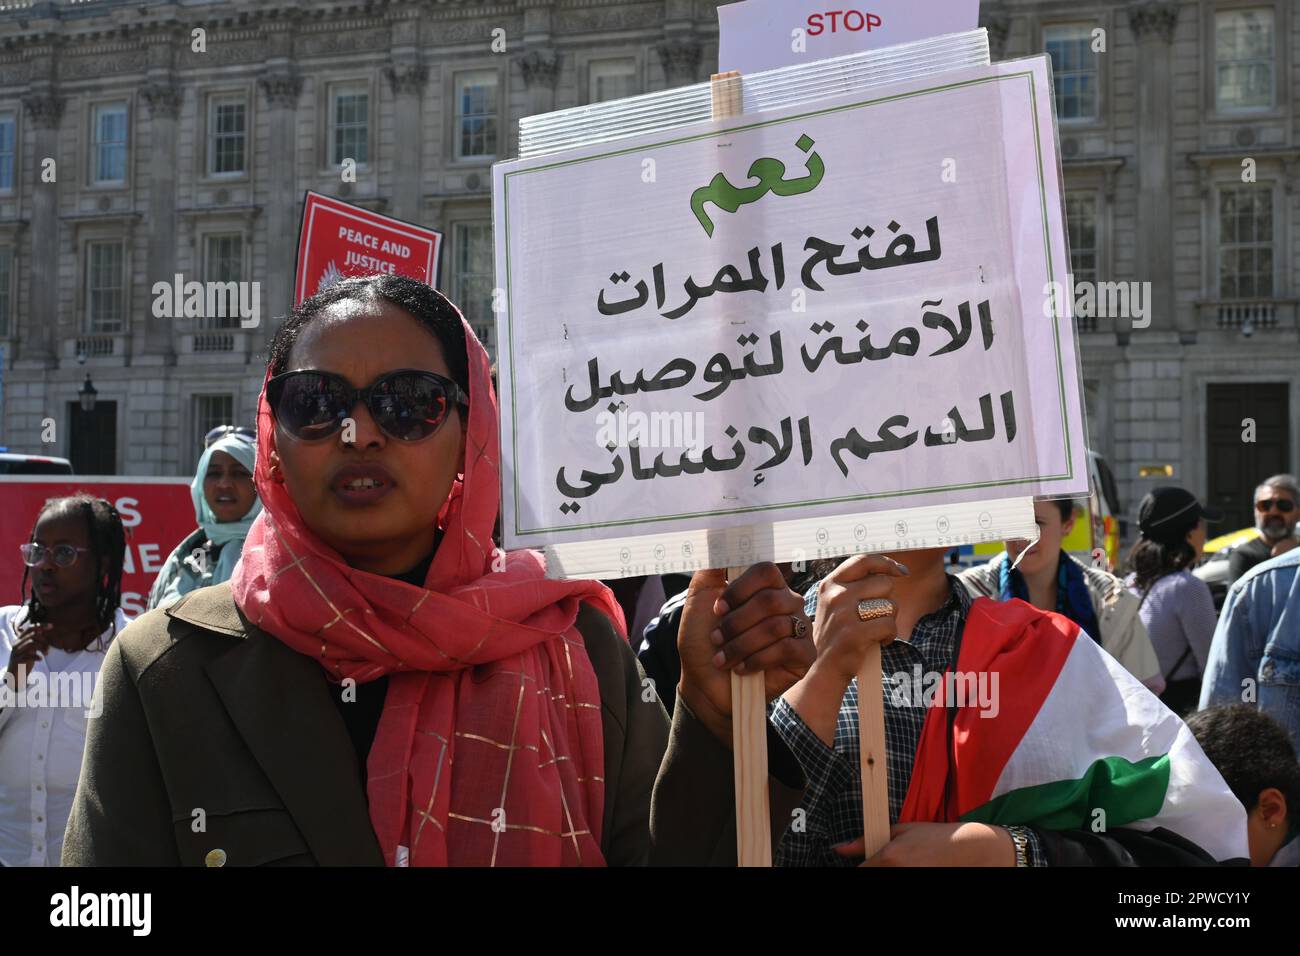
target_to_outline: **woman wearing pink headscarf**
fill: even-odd
[[[650,792],[667,742],[668,720],[654,695],[646,695],[618,605],[596,581],[547,581],[539,553],[498,551],[491,538],[499,502],[498,419],[487,354],[455,307],[436,291],[407,278],[378,276],[340,281],[297,308],[276,335],[258,411],[257,489],[263,505],[230,583],[193,591],[168,609],[144,615],[115,641],[102,671],[103,716],[92,723],[83,771],[64,846],[64,862],[76,865],[155,864],[591,865],[641,863],[648,858]]]

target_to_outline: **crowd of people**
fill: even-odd
[[[497,409],[488,355],[456,308],[435,289],[396,275],[341,280],[296,308],[273,337],[255,429],[228,426],[210,434],[191,486],[196,528],[170,554],[149,595],[149,612],[128,625],[119,608],[125,534],[112,505],[84,494],[47,502],[23,548],[22,604],[0,609],[10,692],[66,675],[95,675],[94,700],[21,707],[11,692],[0,707],[0,861],[2,865],[532,865],[735,864],[736,855],[730,675],[762,672],[766,689],[774,861],[778,865],[1216,865],[1297,865],[1300,823],[1300,599],[1295,478],[1275,475],[1255,492],[1260,539],[1232,563],[1236,579],[1218,616],[1206,585],[1193,575],[1213,513],[1184,488],[1157,487],[1142,501],[1126,578],[1080,561],[1061,548],[1078,516],[1073,501],[1036,501],[1037,542],[1012,541],[990,562],[951,575],[944,548],[862,556],[808,566],[756,564],[729,582],[722,570],[634,583],[548,580],[539,553],[501,551],[494,540],[500,494]],[[1195,798],[1242,847],[1227,858],[1161,829],[963,822],[917,808],[930,723],[925,708],[891,706],[884,679],[890,843],[864,860],[857,675],[872,646],[881,646],[883,673],[948,671],[975,641],[1011,638],[1032,650],[1069,633],[1086,635],[1083,652],[1123,693],[1075,703],[1079,735],[1106,719],[1185,723],[1212,767]]]

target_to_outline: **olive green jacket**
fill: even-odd
[[[80,779],[63,846],[63,865],[383,865],[382,855],[371,825],[356,754],[320,665],[252,625],[236,607],[228,583],[192,591],[172,606],[142,615],[112,642],[101,672],[102,716],[91,721]],[[631,649],[602,614],[584,604],[577,622],[598,680],[602,706],[606,795],[601,836],[602,852],[610,865],[633,865],[650,861],[650,794],[668,741],[668,719],[659,701],[643,687],[643,674]]]

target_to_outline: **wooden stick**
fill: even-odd
[[[771,867],[771,840],[766,733],[767,725],[764,676],[761,672],[741,675],[731,672],[733,759],[736,800],[738,865],[742,867]],[[733,581],[746,569],[743,565],[728,568],[728,580]]]
[[[736,796],[738,866],[746,867],[771,867],[771,840],[767,761],[765,681],[762,673],[738,675],[733,672],[731,676],[734,777]],[[741,115],[742,110],[741,75],[737,70],[711,76],[712,116],[715,120]],[[734,580],[746,569],[743,565],[728,568],[728,581]]]
[[[865,855],[868,859],[885,846],[890,838],[889,812],[880,645],[875,643],[868,651],[857,678],[861,768],[863,800]]]

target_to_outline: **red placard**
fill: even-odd
[[[169,554],[196,526],[188,478],[168,478],[51,476],[45,477],[0,477],[0,498],[5,503],[0,510],[0,605],[20,603],[23,566],[18,546],[28,541],[37,516],[45,501],[83,491],[111,502],[121,514],[127,538],[122,587],[122,609],[128,618],[142,613],[155,577]]]
[[[406,276],[437,287],[443,235],[439,232],[382,215],[308,190],[306,195],[300,233],[294,300],[295,306],[343,277],[384,273]]]

